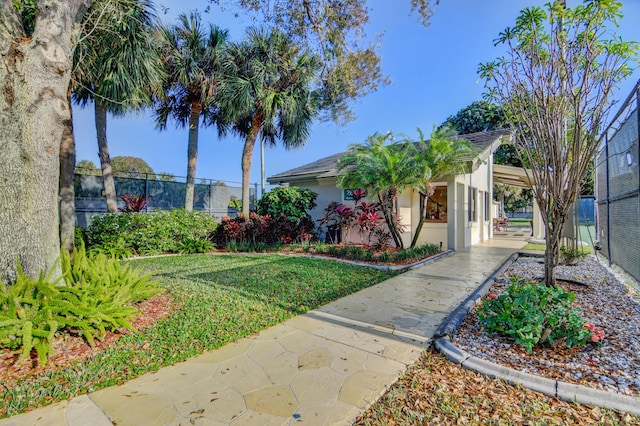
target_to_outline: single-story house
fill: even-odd
[[[422,229],[419,243],[441,244],[443,249],[458,249],[467,247],[492,238],[494,230],[493,219],[498,217],[499,212],[493,201],[493,183],[505,183],[522,187],[532,187],[524,169],[493,164],[493,154],[500,145],[512,143],[513,133],[509,130],[500,130],[461,135],[456,137],[467,140],[476,147],[478,153],[465,174],[458,175],[448,181],[435,183],[435,191],[428,203],[427,209],[429,216]],[[299,167],[266,178],[270,184],[290,185],[310,189],[318,194],[317,207],[310,212],[313,219],[317,220],[323,217],[325,207],[334,200],[349,206],[353,188],[349,189],[342,189],[337,186],[337,162],[346,153],[338,153]],[[405,230],[402,236],[405,245],[410,244],[420,218],[420,197],[418,192],[408,188],[399,195],[397,205],[400,218]],[[542,230],[538,209],[534,205],[534,236],[540,237]]]

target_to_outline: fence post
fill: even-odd
[[[610,179],[609,156],[609,140],[608,133],[609,129],[607,129],[605,135],[605,155],[606,165],[605,169],[606,177],[606,200],[607,222],[607,228],[606,232],[607,236],[607,255],[609,266],[613,265],[612,264],[611,255],[611,240],[610,236],[611,232],[610,225],[611,225],[610,212]]]
[[[145,191],[144,195],[147,200],[147,202],[145,206],[145,212],[148,212],[149,204],[149,195],[148,197],[149,191],[149,174],[147,173],[145,173]]]
[[[209,215],[213,216],[213,205],[214,189],[213,180],[210,179],[209,181],[210,189],[209,197],[208,210]]]

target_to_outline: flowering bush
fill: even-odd
[[[581,346],[590,341],[598,342],[604,335],[581,318],[579,309],[574,306],[575,295],[560,288],[538,283],[526,282],[520,278],[512,278],[512,284],[507,288],[505,293],[498,296],[491,294],[485,298],[478,312],[478,316],[490,332],[495,332],[513,338],[517,344],[522,345],[530,354],[534,345],[551,344],[557,340],[564,341],[567,346]]]

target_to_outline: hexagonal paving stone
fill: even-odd
[[[315,369],[329,367],[334,357],[332,353],[327,349],[323,347],[319,347],[321,348],[316,348],[304,353],[299,356],[299,363],[298,367],[300,371],[310,370]]]
[[[290,387],[298,400],[301,404],[316,401],[326,401],[337,400],[341,388],[346,376],[327,368],[323,368],[301,372],[295,376],[291,383]]]
[[[298,402],[295,397],[290,388],[286,386],[271,386],[246,394],[245,399],[247,408],[256,412],[269,414],[282,417],[289,417],[297,411],[298,406]]]

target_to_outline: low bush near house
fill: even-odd
[[[296,242],[307,242],[312,238],[314,224],[310,218],[302,218],[298,223],[282,215],[274,218],[269,215],[260,215],[252,212],[248,217],[241,215],[235,218],[223,217],[219,226],[214,236],[214,240],[217,245],[228,249],[232,247],[234,251],[260,251],[255,247],[267,248],[281,244],[288,244]]]
[[[498,296],[491,294],[484,300],[478,312],[478,317],[486,326],[489,331],[513,338],[517,344],[521,345],[531,354],[534,345],[551,344],[558,340],[564,342],[568,347],[575,346],[581,346],[590,341],[595,342],[604,337],[592,330],[592,326],[586,323],[581,317],[579,309],[574,307],[575,295],[558,286],[554,287],[539,283],[526,282],[519,278],[512,278],[512,284],[507,288],[505,293]],[[599,339],[594,340],[591,335],[596,335]]]
[[[8,348],[20,354],[20,360],[27,359],[35,350],[41,363],[46,363],[47,358],[52,352],[52,343],[57,333],[64,332],[83,336],[91,346],[95,339],[102,339],[108,331],[122,327],[131,328],[128,320],[139,311],[131,305],[146,299],[162,291],[155,282],[150,280],[150,274],[142,275],[130,267],[102,254],[89,256],[82,245],[74,251],[73,259],[64,249],[61,253],[62,278],[55,281],[43,273],[36,279],[26,276],[18,264],[18,279],[11,285],[0,284],[0,348]]]
[[[105,253],[115,257],[126,257],[134,254],[185,253],[199,253],[209,251],[212,247],[210,239],[216,229],[217,225],[213,217],[205,213],[194,211],[189,213],[183,209],[176,209],[168,211],[159,211],[147,213],[109,214],[95,218],[85,232],[85,237],[88,249],[93,253],[98,252]]]

